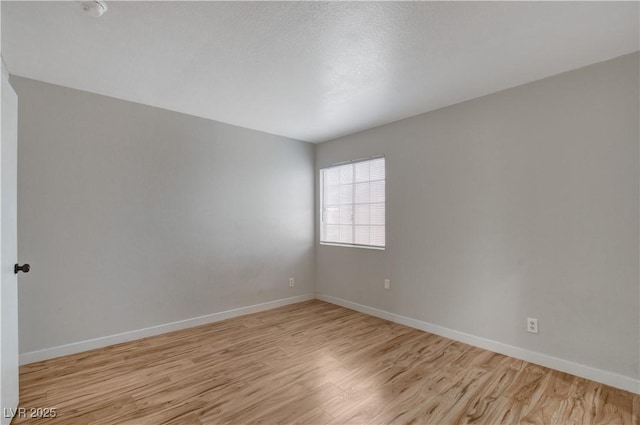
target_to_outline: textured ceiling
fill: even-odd
[[[2,56],[12,74],[164,108],[307,141],[320,142],[632,52],[639,49],[639,3],[587,2],[234,2],[108,2],[109,10],[101,19],[83,15],[77,2],[2,2]]]

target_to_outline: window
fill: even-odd
[[[328,167],[320,170],[321,215],[320,230],[320,243],[379,248],[385,248],[385,157],[377,157]]]

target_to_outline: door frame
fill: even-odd
[[[0,54],[1,79],[0,90],[0,96],[3,100],[0,104],[0,147],[0,193],[2,200],[0,210],[0,263],[2,267],[0,271],[0,294],[0,367],[1,371],[0,386],[0,425],[8,425],[17,412],[19,397],[19,371],[17,299],[17,276],[13,268],[17,261],[17,117],[18,111],[16,94],[9,82],[9,75]],[[3,105],[13,109],[9,111],[3,109]],[[7,228],[7,220],[13,229]],[[6,179],[7,173],[10,178],[8,184]],[[9,123],[4,119],[9,116]],[[8,194],[4,192],[9,186]],[[11,140],[4,139],[8,135]],[[7,203],[6,195],[10,197]],[[11,161],[8,168],[7,161]]]

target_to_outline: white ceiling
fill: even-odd
[[[110,10],[100,19],[83,15],[77,2],[2,2],[2,56],[12,74],[186,113],[310,142],[324,141],[639,50],[639,3],[585,2],[249,2],[107,2]]]

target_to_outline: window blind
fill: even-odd
[[[385,157],[378,157],[320,169],[321,201],[321,243],[329,243],[336,244],[385,248]]]

